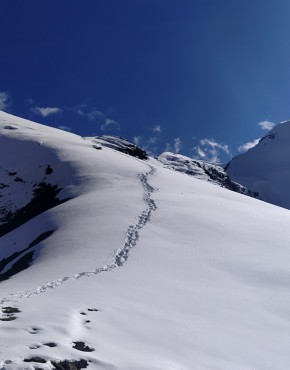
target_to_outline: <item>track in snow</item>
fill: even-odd
[[[123,245],[116,252],[112,262],[100,268],[96,268],[95,270],[85,272],[81,272],[69,277],[64,277],[44,284],[31,291],[26,291],[15,294],[11,294],[10,296],[0,299],[0,304],[23,298],[28,298],[35,294],[39,294],[51,289],[54,289],[61,285],[66,281],[78,279],[84,277],[88,277],[123,266],[129,257],[130,250],[136,246],[139,238],[139,231],[150,221],[151,213],[157,209],[155,201],[150,197],[154,189],[148,182],[148,177],[153,175],[156,171],[154,167],[149,164],[150,169],[147,173],[138,175],[139,180],[143,190],[143,199],[147,207],[139,216],[136,224],[129,226],[126,232],[125,241]]]

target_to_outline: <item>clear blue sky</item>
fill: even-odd
[[[0,30],[1,34],[0,55],[0,108],[29,119],[56,127],[63,127],[82,135],[116,134],[141,144],[156,154],[168,149],[177,150],[186,155],[203,157],[207,159],[226,161],[238,152],[238,147],[264,135],[271,124],[267,123],[259,126],[259,122],[268,121],[276,123],[290,118],[290,0],[272,0],[53,0],[47,1],[25,0],[0,1]]]

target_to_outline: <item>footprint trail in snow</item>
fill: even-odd
[[[150,197],[154,189],[148,182],[148,177],[153,175],[156,171],[154,167],[148,164],[150,171],[144,174],[138,174],[138,177],[143,190],[143,199],[147,207],[139,216],[137,223],[129,226],[126,232],[125,241],[123,245],[119,248],[115,254],[112,262],[104,266],[91,271],[81,272],[69,277],[70,276],[63,277],[51,282],[48,282],[31,291],[26,291],[15,294],[11,294],[10,296],[0,299],[0,304],[6,303],[10,301],[29,297],[35,294],[39,294],[51,289],[54,289],[61,285],[70,279],[70,281],[84,277],[89,277],[106,271],[110,271],[125,264],[128,259],[130,250],[136,246],[139,238],[139,231],[150,221],[151,213],[157,209],[155,201]]]

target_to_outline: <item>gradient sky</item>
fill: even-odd
[[[0,2],[0,109],[38,122],[65,129],[86,136],[109,134],[119,135],[137,143],[156,155],[165,150],[172,150],[193,157],[225,162],[244,149],[243,145],[252,142],[264,135],[273,124],[290,118],[290,0],[121,0],[10,0]]]

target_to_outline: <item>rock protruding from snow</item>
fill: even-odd
[[[225,169],[232,181],[236,181],[245,186],[258,193],[261,200],[286,208],[290,209],[290,194],[289,190],[290,186],[290,121],[286,121],[277,125],[262,138],[256,146],[250,149],[245,153],[234,157],[228,164]]]
[[[140,159],[144,160],[148,159],[148,155],[147,155],[146,151],[124,139],[120,137],[107,135],[102,135],[104,136],[92,138],[96,143],[101,144],[106,147],[113,149]]]
[[[257,194],[251,191],[245,187],[236,182],[231,181],[229,177],[222,167],[203,161],[190,158],[179,154],[175,154],[170,152],[163,152],[157,159],[166,167],[195,177],[204,181],[207,181],[228,189],[233,191],[253,197],[257,197]]]

